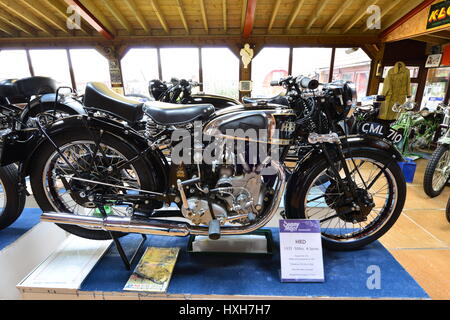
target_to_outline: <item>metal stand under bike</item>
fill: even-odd
[[[125,267],[127,270],[131,270],[131,266],[133,262],[134,262],[138,252],[143,245],[146,240],[147,240],[147,236],[145,234],[141,234],[142,238],[131,257],[129,259],[119,239],[113,232],[109,231],[108,232],[109,234],[114,243],[123,262]],[[102,205],[101,205],[97,207],[101,213],[103,217],[107,217],[107,213]]]

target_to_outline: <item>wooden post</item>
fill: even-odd
[[[112,46],[108,46],[104,47],[102,46],[98,46],[97,49],[100,53],[108,59],[111,84],[113,90],[120,94],[125,94],[124,89],[123,79],[121,67],[120,58],[118,52],[120,51],[116,47]]]
[[[379,69],[382,65],[384,54],[385,44],[383,43],[376,46],[371,46],[370,49],[367,46],[366,49],[370,50],[372,60],[369,80],[368,87],[367,95],[374,95],[378,94],[378,89],[382,75],[378,74]]]

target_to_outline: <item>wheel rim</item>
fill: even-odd
[[[450,150],[446,150],[441,157],[436,166],[436,168],[433,174],[432,185],[433,190],[437,192],[439,192],[444,187],[448,180],[450,176]]]
[[[74,176],[73,171],[62,158],[60,154],[55,151],[49,158],[45,166],[42,181],[46,195],[54,210],[58,211],[87,216],[100,215],[97,209],[92,207],[81,204],[71,195],[65,187],[61,176],[64,175],[67,182],[73,185],[77,181],[66,176]],[[95,160],[91,170],[93,176],[99,176],[89,179],[95,181],[106,182],[117,185],[139,189],[141,188],[141,183],[136,170],[131,164],[120,171],[120,177],[116,175],[106,175],[105,169],[108,164],[112,167],[121,161],[128,160],[123,154],[110,146],[100,144],[101,151],[99,150],[95,155]],[[72,166],[76,169],[79,174],[88,174],[88,168],[91,164],[89,157],[94,155],[95,145],[94,141],[77,141],[63,145],[60,149]],[[108,204],[107,214],[118,216],[131,216],[127,206],[111,204]],[[106,187],[109,193],[131,194],[136,192],[110,187]],[[85,198],[88,198],[88,192],[97,192],[101,185],[85,183],[91,190],[87,190]]]
[[[325,199],[339,199],[342,195],[341,190],[333,190],[334,194],[330,193],[330,188],[326,185],[331,183],[331,181],[336,179],[328,175],[327,170],[323,170],[312,182],[308,189],[305,200],[305,215],[306,219],[321,220],[321,227],[322,237],[334,242],[350,242],[359,241],[372,235],[382,228],[387,222],[392,215],[396,206],[398,197],[397,185],[393,174],[387,167],[373,186],[367,191],[373,198],[375,206],[367,216],[367,221],[357,222],[350,222],[343,219],[338,215],[336,210],[330,207],[334,205],[331,201],[326,202]],[[382,169],[384,165],[372,159],[361,157],[352,159],[346,159],[348,168],[352,174],[352,179],[356,184],[359,189],[369,185]],[[339,174],[343,179],[345,176],[344,171],[340,170]],[[355,167],[359,168],[360,174],[355,171]],[[328,182],[324,183],[324,177],[327,177]]]
[[[0,217],[5,211],[5,209],[7,201],[7,194],[6,194],[4,186],[2,181],[0,179]]]

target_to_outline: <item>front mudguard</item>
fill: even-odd
[[[138,153],[142,152],[148,148],[148,141],[127,125],[108,118],[100,117],[92,117],[85,115],[80,115],[63,118],[57,121],[44,130],[52,140],[59,135],[68,132],[82,130],[92,130],[95,132],[102,130],[131,145]],[[166,159],[158,149],[146,152],[145,160],[152,169],[155,175],[155,179],[158,183],[158,191],[163,192],[167,187],[169,167]],[[23,164],[23,175],[28,177],[34,157],[39,157],[39,150],[45,144],[49,143],[47,138],[39,135],[33,142],[32,145],[29,144],[23,147],[21,154],[27,154],[26,158],[20,159]]]
[[[312,152],[309,156],[299,161],[294,171],[290,176],[288,180],[286,190],[284,202],[285,202],[285,214],[288,219],[293,219],[297,218],[296,213],[299,209],[299,203],[296,196],[299,190],[305,187],[304,183],[311,168],[324,159],[324,155],[318,150]],[[361,150],[383,152],[388,157],[393,159],[397,162],[400,162],[404,161],[403,157],[393,144],[382,139],[372,136],[349,136],[348,138],[342,137],[341,140],[343,152],[344,156],[351,154],[351,151],[356,149]],[[338,154],[335,146],[330,145],[330,148],[327,150],[330,156],[332,161],[339,161]]]

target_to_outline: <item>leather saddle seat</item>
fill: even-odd
[[[28,98],[32,96],[39,95],[47,94],[56,92],[58,87],[55,80],[47,77],[36,76],[19,79],[8,79],[0,81],[0,97],[10,98],[19,97]]]
[[[215,112],[213,105],[207,104],[194,105],[172,104],[155,101],[141,102],[126,97],[117,93],[102,83],[94,82],[89,82],[86,87],[84,102],[85,107],[101,110],[114,114],[129,122],[134,123],[142,118],[144,113],[154,120],[157,124],[166,125],[172,125],[188,123],[198,119],[205,119]]]

